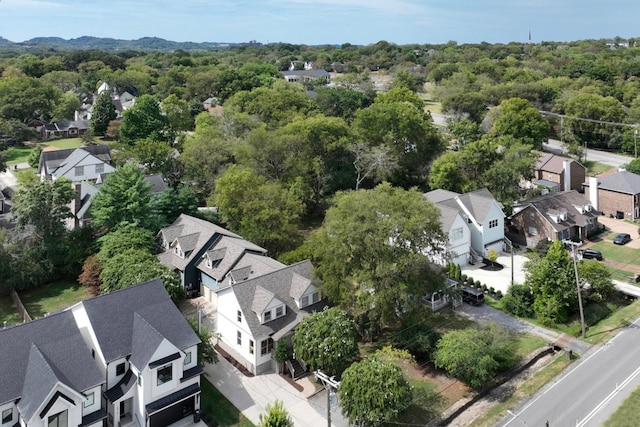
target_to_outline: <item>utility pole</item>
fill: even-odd
[[[508,243],[510,247],[511,261],[511,283],[513,286],[514,282],[514,250],[512,241],[505,236],[504,238]]]
[[[323,384],[327,392],[327,426],[331,427],[331,394],[336,392],[341,382],[335,380],[334,376],[330,377],[319,370],[313,372],[314,376],[316,380],[320,380]]]
[[[567,244],[572,246],[572,256],[573,260],[577,291],[579,306],[581,325],[582,339],[586,338],[586,332],[583,307],[581,295],[581,290],[580,286],[579,277],[577,265],[577,260],[576,247],[582,244],[568,240],[563,240],[563,244]]]
[[[635,129],[634,132],[634,158],[636,158],[638,157],[637,146],[637,141],[638,129]]]

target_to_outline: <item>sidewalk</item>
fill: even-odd
[[[304,392],[299,392],[283,378],[279,375],[274,373],[264,374],[252,377],[246,377],[231,365],[226,359],[219,357],[219,362],[215,364],[207,364],[204,369],[208,379],[222,394],[252,422],[257,425],[259,421],[259,415],[267,413],[266,406],[276,400],[280,400],[291,417],[296,427],[317,427],[327,425],[327,406],[326,391],[322,391],[307,399]],[[331,413],[332,426],[341,427],[348,427],[348,422],[342,415],[338,406],[332,408]]]

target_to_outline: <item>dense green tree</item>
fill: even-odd
[[[470,328],[448,332],[438,341],[437,349],[434,355],[434,363],[436,367],[443,369],[453,376],[460,379],[473,388],[479,388],[485,385],[499,373],[511,368],[519,361],[516,354],[517,344],[514,334],[494,323],[488,326],[477,328]]]
[[[91,212],[94,223],[100,227],[105,227],[112,231],[132,225],[147,228],[152,227],[150,185],[144,178],[142,171],[134,163],[129,163],[116,169],[114,173],[108,175],[94,199],[92,205]]]
[[[181,290],[180,280],[176,273],[160,263],[154,255],[146,251],[134,249],[127,249],[111,258],[104,263],[100,278],[102,282],[100,289],[102,293],[108,293],[119,289],[123,289],[137,284],[158,278],[162,280],[173,300],[180,299],[181,295],[180,288]]]
[[[103,91],[96,99],[93,108],[90,123],[91,127],[96,135],[105,135],[110,122],[116,119],[117,115],[116,110],[111,98],[109,91]]]
[[[503,297],[502,302],[503,306],[507,312],[519,317],[533,317],[534,313],[533,309],[534,297],[533,293],[529,285],[514,283],[509,287],[505,296]]]
[[[197,197],[191,188],[187,186],[182,186],[177,190],[173,188],[169,187],[164,190],[159,194],[152,197],[152,211],[157,220],[158,228],[166,226],[172,223],[181,214],[193,215],[197,213],[198,203]]]
[[[162,173],[166,171],[168,167],[172,164],[174,159],[173,157],[174,149],[164,141],[160,141],[149,138],[145,138],[136,141],[131,151],[137,161],[145,167],[145,172],[149,174]]]
[[[63,93],[70,92],[68,91],[74,92],[78,90],[80,86],[81,79],[79,74],[75,72],[62,70],[56,70],[48,73],[42,76],[40,80],[50,84],[56,87]]]
[[[78,283],[89,288],[98,290],[102,283],[100,276],[102,269],[102,264],[98,259],[96,255],[92,255],[87,258],[83,264],[82,271],[78,278]]]
[[[640,158],[636,158],[632,160],[627,164],[623,165],[624,169],[629,172],[636,174],[640,174]]]
[[[561,241],[557,240],[551,244],[545,256],[529,261],[526,265],[527,275],[525,284],[531,288],[534,296],[533,309],[538,320],[544,324],[549,325],[566,322],[571,314],[577,311],[578,304],[574,268],[568,251],[564,247]]]
[[[143,95],[135,99],[135,104],[131,107],[123,112],[123,118],[120,130],[120,137],[122,141],[128,144],[132,144],[139,140],[146,138],[150,138],[154,140],[165,140],[164,131],[166,123],[166,118],[161,111],[159,102],[152,95]]]
[[[373,101],[373,95],[354,89],[339,87],[333,88],[323,87],[317,89],[317,94],[314,100],[320,110],[324,115],[334,117],[339,117],[348,122],[352,121],[357,111],[370,105]]]
[[[33,77],[11,77],[0,79],[0,117],[7,119],[15,119],[24,123],[32,119],[39,119],[47,121],[51,118],[56,105],[62,97],[62,92],[57,88],[50,84]]]
[[[307,317],[297,326],[292,340],[295,354],[305,361],[313,371],[319,369],[330,375],[339,375],[351,363],[358,353],[357,337],[355,325],[352,319],[348,317],[347,313],[337,308],[326,308],[322,311],[314,313]]]
[[[509,136],[525,145],[530,145],[538,149],[542,149],[542,142],[546,140],[549,129],[549,124],[529,101],[521,98],[510,98],[502,101],[499,106],[492,110],[490,114],[493,116],[494,120],[491,133],[498,136]]]
[[[385,183],[371,190],[363,190],[336,194],[333,205],[327,212],[321,230],[312,236],[311,246],[317,274],[321,278],[324,295],[352,315],[361,326],[370,321],[378,325],[396,318],[398,308],[409,308],[420,299],[409,296],[420,296],[444,287],[443,277],[435,271],[430,259],[444,253],[444,236],[441,231],[438,210],[416,190],[402,190]]]
[[[582,92],[570,98],[566,103],[565,110],[567,116],[588,119],[590,121],[580,120],[568,120],[568,126],[579,142],[586,142],[588,147],[593,148],[604,147],[611,148],[615,148],[610,136],[616,128],[601,122],[614,122],[618,123],[622,122],[625,116],[625,112],[623,106],[616,98],[609,96],[604,96],[593,93]]]
[[[100,250],[97,255],[98,260],[103,264],[116,255],[131,249],[152,253],[156,250],[156,244],[153,232],[142,228],[132,227],[126,227],[107,233],[99,239]]]
[[[267,404],[266,409],[268,414],[260,414],[259,417],[260,422],[258,427],[294,427],[294,423],[284,407],[283,402],[276,399],[273,404]]]
[[[449,151],[444,153],[433,162],[429,176],[429,185],[431,189],[443,189],[454,192],[463,193],[470,189],[474,189],[470,183],[461,164],[462,160],[462,153],[454,151]]]
[[[65,233],[65,220],[72,216],[68,206],[74,197],[74,191],[69,180],[61,178],[55,181],[39,181],[29,188],[19,190],[14,197],[12,211],[15,216],[20,227],[32,225],[39,236],[46,241],[59,237]]]
[[[429,326],[425,320],[434,315],[430,308],[423,305],[402,316],[400,327],[394,334],[393,339],[393,346],[407,350],[418,359],[430,359],[433,351],[435,351],[437,343],[441,337],[440,333]]]
[[[165,133],[169,142],[174,142],[177,135],[192,128],[193,124],[193,121],[190,110],[189,105],[186,101],[179,98],[174,94],[172,94],[162,100],[160,107],[166,118],[166,124]]]
[[[230,229],[238,233],[248,240],[264,247],[273,253],[278,254],[289,248],[291,244],[299,239],[297,228],[298,220],[303,210],[303,205],[299,198],[290,190],[283,187],[280,183],[267,180],[248,169],[233,164],[216,182],[216,190],[209,204],[218,207],[220,218]]]
[[[59,101],[56,105],[52,115],[51,121],[58,121],[73,120],[75,116],[75,112],[81,108],[82,104],[78,98],[77,95],[71,92],[67,92],[62,95]]]
[[[36,138],[36,130],[32,127],[15,119],[4,120],[0,117],[0,138],[5,139],[21,142],[34,139]]]
[[[585,297],[590,301],[598,302],[605,301],[617,290],[612,280],[611,273],[607,267],[596,260],[586,260],[582,259],[578,265],[579,277],[584,283],[589,285],[582,296]]]
[[[350,424],[361,427],[373,427],[387,421],[393,421],[397,415],[410,405],[412,398],[412,389],[399,366],[393,361],[388,360],[376,354],[353,364],[344,371],[338,392],[343,413],[348,419]]]

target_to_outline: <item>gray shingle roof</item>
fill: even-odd
[[[498,203],[494,197],[488,189],[484,188],[468,193],[462,194],[440,189],[429,192],[424,194],[425,197],[440,207],[445,206],[460,211],[462,215],[466,218],[466,214],[462,208],[463,206],[479,224],[483,224],[493,204]]]
[[[39,377],[43,380],[55,377],[80,392],[103,383],[102,377],[84,342],[71,312],[63,311],[31,322],[0,330],[0,385],[0,404],[23,397],[25,408],[31,408],[31,397],[37,398],[36,390],[42,388]],[[33,345],[37,346],[37,352],[32,354]]]
[[[265,258],[266,250],[258,246],[239,237],[223,236],[211,245],[203,258],[196,263],[196,267],[201,271],[220,282],[230,271],[247,266],[249,259],[253,260],[257,266],[259,258]],[[206,261],[207,256],[213,261],[221,261],[210,268],[206,266]],[[264,261],[260,264],[266,265],[268,261]],[[279,262],[277,266],[283,266]],[[261,271],[266,271],[262,268]]]
[[[197,235],[197,239],[193,242],[189,242],[189,246],[195,249],[189,254],[182,258],[168,250],[157,257],[165,265],[172,269],[176,268],[182,271],[192,262],[198,263],[200,259],[194,259],[203,247],[209,246],[213,243],[213,239],[222,236],[229,236],[242,239],[241,237],[221,227],[207,221],[196,218],[182,213],[174,222],[171,226],[161,229],[159,233],[170,243],[180,236]]]
[[[275,296],[273,292],[269,291],[264,288],[260,286],[256,286],[253,298],[252,305],[252,311],[256,314],[261,314],[274,298]]]
[[[72,149],[46,150],[41,152],[39,163],[38,172],[39,174],[44,167],[48,176],[53,172],[52,171],[59,167],[62,162],[73,153],[76,149],[70,148]],[[111,163],[110,148],[106,145],[97,144],[95,145],[82,146],[80,148],[106,163]]]
[[[160,193],[168,187],[161,174],[150,174],[144,176],[144,179],[151,185],[150,190],[151,194],[156,194]]]
[[[524,202],[514,205],[514,209],[523,208],[520,212],[513,214],[512,216],[528,214],[527,212],[522,213],[526,207],[530,206],[538,212],[552,227],[556,231],[561,231],[576,226],[583,227],[587,225],[589,221],[599,216],[598,212],[593,210],[582,213],[577,209],[589,203],[583,195],[574,190],[562,192],[554,192],[528,200]],[[567,220],[556,221],[555,218],[559,212],[567,212]]]
[[[600,189],[608,190],[628,194],[640,194],[640,175],[635,174],[627,171],[621,171],[598,179]]]
[[[426,193],[424,195],[425,198],[435,204],[439,203],[443,201],[452,199],[461,194],[454,192],[442,189],[437,189]]]
[[[87,300],[82,303],[91,322],[101,350],[107,362],[132,354],[134,331],[138,332],[135,320],[137,315],[141,317],[159,333],[180,350],[193,346],[200,342],[198,338],[170,298],[161,281],[157,279],[152,281]]]
[[[298,310],[295,300],[291,295],[291,291],[294,274],[313,281],[312,264],[307,260],[236,284],[231,286],[249,328],[254,337],[259,338],[271,335],[277,332],[282,328],[303,317],[315,309],[319,308],[323,304],[317,304]],[[285,315],[266,323],[262,324],[254,311],[254,301],[257,293],[259,301],[255,304],[262,305],[263,295],[262,291],[257,291],[261,287],[287,306]]]
[[[156,350],[163,340],[163,336],[138,313],[134,313],[131,352],[130,362],[140,370],[142,370],[150,360]]]

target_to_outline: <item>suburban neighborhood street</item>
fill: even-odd
[[[639,318],[610,341],[576,363],[564,374],[548,385],[519,408],[513,411],[498,425],[503,426],[600,426],[615,411],[618,406],[640,383],[640,348],[637,344],[640,338]]]

